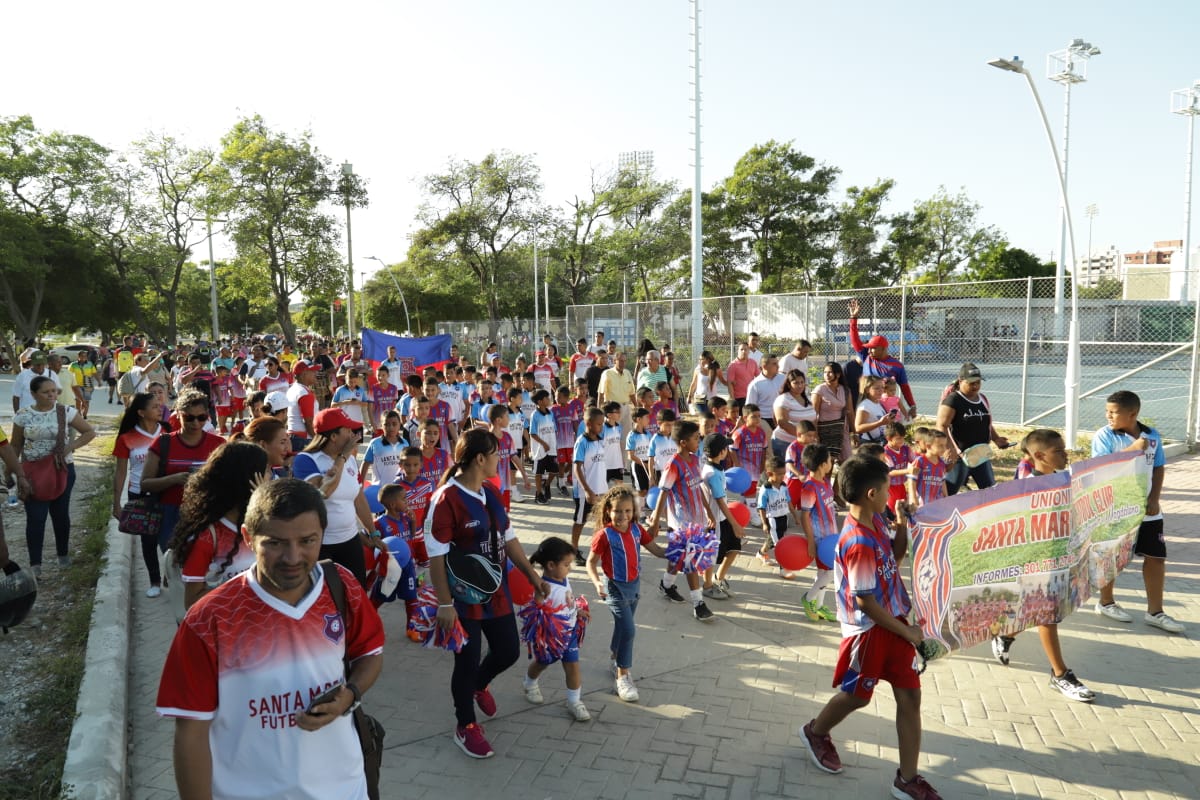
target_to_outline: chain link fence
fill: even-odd
[[[532,364],[534,353],[542,346],[542,337],[547,334],[551,336],[561,355],[566,358],[574,351],[573,342],[577,336],[569,336],[565,317],[538,319],[536,325],[532,318],[506,319],[500,322],[494,336],[488,320],[453,320],[439,321],[435,327],[437,334],[449,334],[459,346],[461,354],[467,356],[473,363],[477,363],[480,355],[491,340],[496,342],[504,363],[511,366],[519,355],[524,355],[528,362]]]
[[[876,333],[889,338],[890,352],[904,362],[920,411],[933,414],[945,387],[955,378],[962,362],[976,362],[985,377],[984,389],[997,420],[1012,425],[1063,426],[1064,381],[1070,308],[1069,296],[1060,314],[1055,312],[1054,278],[1006,281],[907,285],[860,290],[704,298],[704,345],[723,365],[736,355],[736,346],[752,332],[759,334],[762,349],[782,355],[803,338],[812,344],[810,381],[819,378],[819,365],[826,360],[844,362],[852,357],[849,339],[850,299],[859,302],[859,331],[864,341]],[[1120,388],[1137,392],[1143,400],[1142,416],[1168,438],[1191,441],[1186,428],[1190,399],[1196,395],[1192,377],[1194,303],[1170,300],[1079,298],[1082,376],[1080,411],[1081,431],[1104,426],[1104,397]],[[672,347],[678,367],[685,375],[697,361],[691,345],[691,299],[648,302],[568,306],[564,334],[565,341],[600,331],[632,354],[643,340]]]

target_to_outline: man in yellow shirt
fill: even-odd
[[[69,371],[73,377],[74,387],[75,404],[84,418],[87,418],[91,399],[98,382],[98,375],[96,366],[89,360],[87,351],[80,350],[76,361],[70,364]],[[64,395],[67,390],[67,384],[64,377],[62,383]]]

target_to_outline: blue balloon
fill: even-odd
[[[817,556],[819,561],[828,568],[832,568],[836,557],[838,535],[830,535],[817,540]]]
[[[377,483],[364,487],[363,493],[368,503],[370,509],[373,514],[382,514],[385,510],[378,498],[380,487]]]
[[[659,487],[656,486],[649,489],[646,498],[646,508],[650,510],[654,510],[657,504],[661,491]]]
[[[752,482],[751,476],[744,468],[738,467],[725,470],[725,481],[727,490],[736,494],[744,494],[749,488]]]
[[[383,543],[402,568],[406,567],[412,560],[411,550],[408,544],[404,539],[394,536],[390,536],[383,539]]]

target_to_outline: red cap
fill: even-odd
[[[357,430],[362,428],[362,423],[350,418],[341,408],[329,408],[319,411],[316,415],[314,421],[314,431],[319,434],[324,434],[343,427]]]
[[[293,365],[292,374],[298,375],[304,372],[317,369],[305,360],[299,360]]]
[[[866,342],[866,348],[887,348],[890,346],[887,338],[880,335],[876,335]]]

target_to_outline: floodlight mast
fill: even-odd
[[[1184,272],[1183,301],[1191,300],[1191,204],[1193,169],[1194,131],[1195,118],[1200,114],[1200,79],[1187,89],[1171,92],[1172,112],[1188,118],[1187,142],[1185,164],[1184,229],[1183,244],[1183,264]],[[1193,349],[1190,374],[1191,386],[1195,386],[1200,365],[1200,300],[1200,291],[1194,300]],[[1197,399],[1194,393],[1189,393],[1185,439],[1189,445],[1197,440]]]
[[[1079,388],[1080,384],[1080,335],[1078,309],[1078,286],[1075,280],[1075,270],[1072,271],[1071,313],[1064,384],[1065,398],[1065,414],[1064,437],[1069,448],[1074,449],[1078,432]],[[1067,232],[1066,242],[1071,261],[1075,263],[1074,234],[1068,199],[1065,176],[1045,110],[1031,75],[1020,58],[1015,56],[1011,59],[993,59],[988,64],[1002,70],[1021,74],[1025,77],[1035,102],[1055,164],[1055,172],[1059,187],[1061,204],[1064,210]]]
[[[1071,89],[1073,85],[1086,82],[1088,60],[1101,52],[1098,47],[1077,37],[1071,41],[1065,49],[1050,53],[1047,57],[1047,78],[1064,86],[1064,115],[1061,160],[1061,168],[1064,185],[1067,181],[1068,175]],[[1056,263],[1054,305],[1056,339],[1062,340],[1063,301],[1064,290],[1067,228],[1066,207],[1060,207],[1060,239],[1059,256]],[[1072,273],[1077,269],[1077,264],[1071,262]]]

